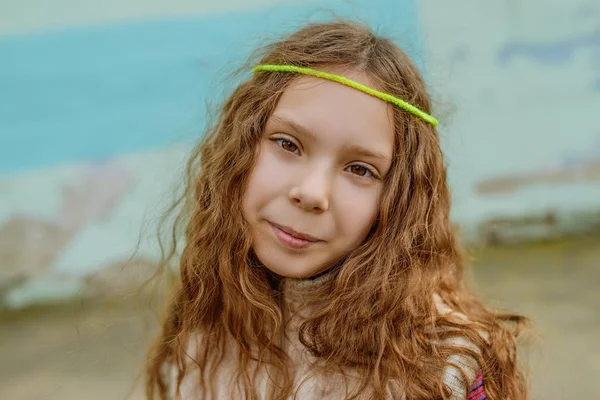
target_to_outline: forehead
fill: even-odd
[[[290,119],[308,128],[321,139],[342,141],[346,144],[355,144],[369,147],[381,152],[392,154],[394,135],[393,115],[389,104],[377,98],[355,89],[336,82],[310,76],[299,76],[283,93],[276,107],[274,114]],[[367,86],[373,87],[372,83],[365,74],[345,72],[343,76]]]

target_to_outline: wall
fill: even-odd
[[[429,82],[453,108],[446,129],[441,129],[450,170],[450,180],[455,196],[454,219],[463,226],[470,240],[489,242],[553,236],[600,227],[600,123],[597,118],[600,108],[600,3],[586,0],[568,2],[539,0],[533,1],[512,0],[507,2],[462,0],[445,9],[433,0],[419,0],[425,44],[425,56]]]
[[[70,0],[27,0],[0,4],[0,245],[0,307],[18,308],[29,304],[90,296],[116,296],[151,274],[158,255],[153,236],[155,223],[170,201],[189,150],[202,131],[206,101],[218,102],[222,78],[263,38],[294,29],[308,19],[327,18],[331,13],[366,21],[385,34],[395,36],[423,69],[434,98],[455,201],[453,220],[463,229],[466,240],[485,242],[549,236],[591,228],[600,221],[600,73],[600,8],[589,1],[557,2],[501,2],[461,0],[444,9],[434,0],[366,0],[317,2],[273,0],[207,2],[198,0],[85,2]],[[133,263],[127,263],[139,240],[140,248]]]

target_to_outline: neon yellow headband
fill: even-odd
[[[396,105],[402,109],[424,120],[435,127],[439,124],[437,119],[407,102],[389,94],[375,90],[345,77],[316,70],[308,68],[299,67],[290,65],[273,65],[263,64],[252,68],[254,73],[259,71],[278,72],[289,72],[305,74],[337,82],[356,89],[378,98]]]

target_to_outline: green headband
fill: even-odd
[[[386,93],[378,91],[339,75],[331,74],[313,69],[300,67],[289,65],[271,65],[263,64],[253,68],[254,73],[259,71],[278,72],[289,72],[305,74],[337,82],[356,89],[378,98],[396,105],[402,109],[424,120],[435,127],[439,124],[438,120],[429,114],[406,102],[396,97]]]

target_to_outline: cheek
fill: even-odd
[[[338,216],[338,220],[344,234],[347,239],[346,241],[355,245],[363,241],[374,224],[378,214],[379,206],[379,196],[380,190],[374,190],[372,191],[354,191],[352,195],[344,196],[340,200],[338,208],[340,212]]]
[[[289,180],[289,172],[286,168],[285,163],[281,163],[269,150],[264,148],[259,151],[255,165],[250,175],[243,200],[243,210],[246,215],[266,205],[269,201],[279,194],[284,192],[285,181]]]

